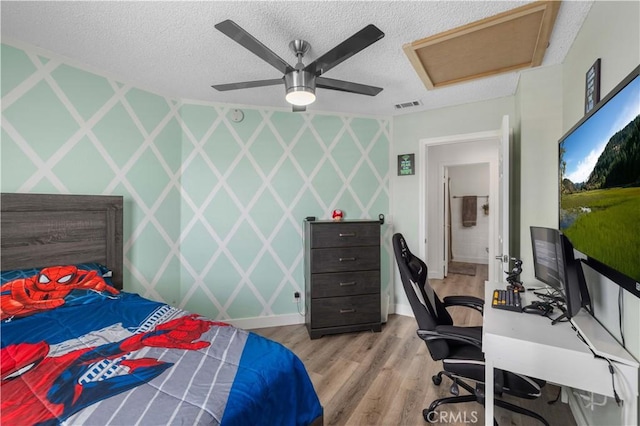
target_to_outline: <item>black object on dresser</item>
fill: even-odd
[[[323,335],[366,330],[381,331],[380,221],[354,220],[352,221],[305,221],[305,302],[306,310],[305,321],[311,340]]]

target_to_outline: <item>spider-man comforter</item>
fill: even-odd
[[[309,424],[323,412],[304,366],[293,353],[281,345],[252,333],[125,292],[118,295],[76,290],[76,298],[62,306],[23,317],[4,320],[1,326],[1,365],[2,369],[1,412],[2,424],[90,424],[94,425],[173,424],[218,424],[259,425]]]

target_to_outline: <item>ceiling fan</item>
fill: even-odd
[[[214,85],[210,86],[219,91],[224,91],[269,86],[284,83],[286,91],[286,100],[293,105],[293,112],[301,112],[306,110],[306,106],[314,102],[316,98],[315,89],[320,88],[373,96],[378,95],[382,88],[323,77],[321,75],[372,44],[384,37],[384,33],[371,23],[306,66],[302,62],[303,55],[310,49],[310,44],[304,40],[294,40],[290,42],[289,46],[296,56],[298,61],[294,67],[290,65],[259,41],[231,20],[226,20],[215,25],[217,29],[268,63],[277,69],[284,75],[280,78]]]

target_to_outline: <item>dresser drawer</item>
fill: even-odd
[[[345,247],[356,246],[378,246],[380,243],[380,224],[377,222],[363,222],[361,223],[355,222],[333,223],[330,222],[326,223],[315,223],[311,230],[311,248]]]
[[[311,298],[317,298],[354,295],[380,293],[381,282],[380,281],[380,273],[377,269],[373,271],[343,272],[335,273],[324,273],[311,275]]]
[[[312,317],[311,324],[311,328],[317,328],[341,326],[357,324],[380,322],[380,297],[378,293],[370,295],[348,296],[329,298],[314,299],[311,303]]]
[[[334,272],[348,271],[371,270],[380,268],[380,246],[372,246],[369,247],[331,248],[311,249],[311,273]]]

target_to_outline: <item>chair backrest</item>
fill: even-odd
[[[404,290],[413,312],[419,328],[425,330],[435,330],[436,325],[453,325],[452,319],[441,301],[430,285],[427,277],[428,273],[427,265],[422,260],[411,253],[402,234],[397,233],[392,236],[392,243]],[[449,348],[446,340],[434,340],[426,342],[433,359],[441,359],[448,354]]]

